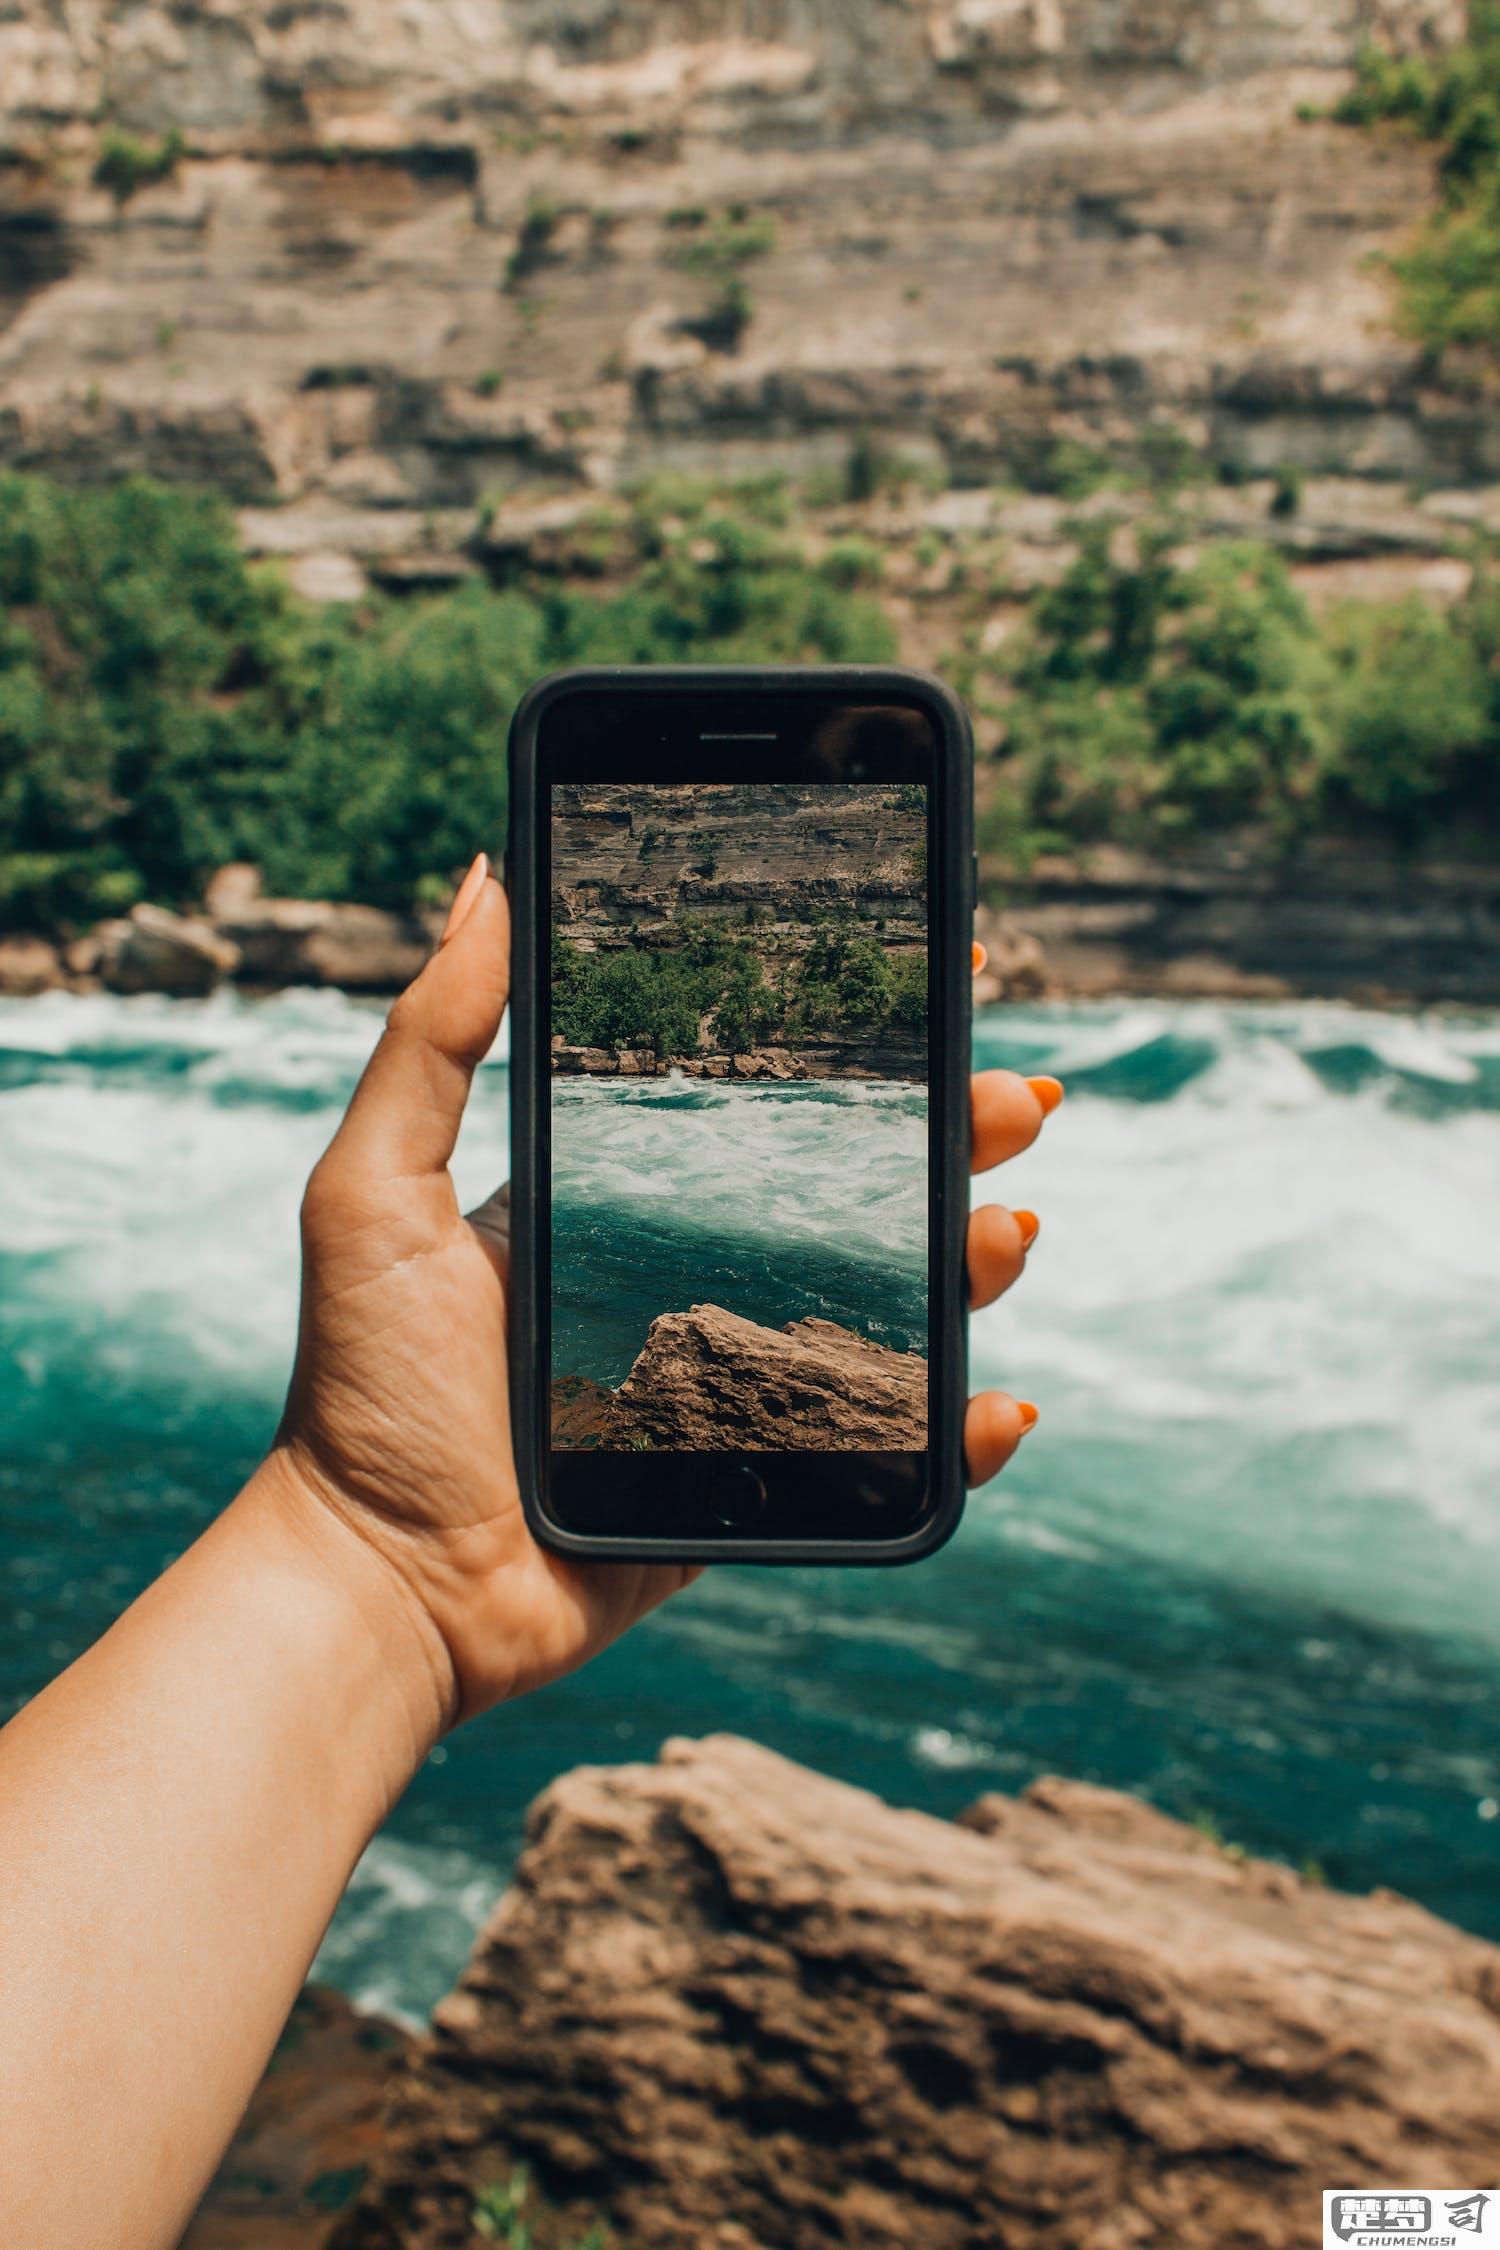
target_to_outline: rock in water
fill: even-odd
[[[1352,1899],[1236,1854],[1127,1797],[1074,1783],[1040,1782],[1020,1801],[986,1798],[963,1827],[899,1809],[733,1738],[667,1744],[659,1764],[577,1771],[553,1784],[536,1806],[516,1879],[398,2089],[369,2189],[334,2237],[342,2250],[427,2250],[470,2243],[476,2197],[526,2163],[558,2217],[536,2241],[574,2245],[598,2217],[628,2250],[1295,2250],[1314,2239],[1323,2185],[1491,2181],[1500,2165],[1500,1953],[1389,1893]]]
[[[420,971],[434,944],[434,935],[416,920],[369,906],[339,902],[252,897],[224,913],[219,931],[237,947],[243,981],[273,985],[314,984],[379,993],[400,991]]]
[[[0,997],[33,996],[52,989],[62,980],[62,965],[57,948],[40,936],[20,933],[0,936]]]
[[[830,1321],[810,1317],[773,1330],[711,1304],[657,1317],[624,1383],[613,1393],[569,1379],[553,1388],[555,1442],[571,1447],[595,1444],[617,1449],[640,1445],[668,1450],[920,1450],[926,1445],[927,1369],[925,1359],[879,1346]]]
[[[102,925],[94,934],[99,943],[99,971],[108,988],[122,994],[153,992],[179,997],[202,997],[213,991],[223,978],[235,974],[241,959],[235,944],[203,919],[178,916],[159,906],[143,902],[135,907],[127,919]]]
[[[265,894],[260,868],[253,863],[240,861],[224,864],[216,870],[204,888],[203,911],[210,920],[220,920],[253,907]]]
[[[554,1379],[550,1391],[551,1433],[553,1446],[567,1450],[590,1450],[605,1444],[605,1449],[618,1449],[619,1441],[606,1442],[615,1427],[617,1411],[616,1393],[588,1378],[567,1376]]]

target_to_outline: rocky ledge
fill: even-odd
[[[1351,1898],[1229,1849],[1127,1797],[1074,1782],[1039,1780],[1020,1801],[987,1796],[957,1825],[885,1804],[737,1739],[669,1742],[657,1764],[578,1770],[538,1801],[517,1873],[427,2038],[397,2067],[380,2148],[351,2209],[317,2233],[256,2235],[257,2246],[319,2241],[342,2250],[469,2250],[493,2235],[492,2204],[529,2167],[525,2219],[537,2250],[573,2250],[600,2226],[616,2250],[912,2250],[1303,2250],[1326,2184],[1491,2180],[1500,2166],[1500,1953],[1390,1893]]]
[[[328,985],[354,992],[396,993],[417,974],[437,941],[442,915],[401,914],[359,903],[265,897],[255,867],[233,864],[217,871],[198,910],[180,914],[148,902],[59,944],[36,933],[0,933],[0,996],[27,996],[55,989],[202,998],[227,981],[257,989]]]
[[[712,1052],[659,1057],[649,1050],[570,1046],[557,1036],[552,1041],[551,1066],[554,1074],[596,1077],[681,1076],[711,1080],[802,1081],[833,1078],[905,1080],[914,1083],[927,1082],[925,1043],[915,1038],[858,1041],[802,1047],[766,1046],[740,1054]]]
[[[830,1321],[811,1317],[771,1330],[711,1304],[657,1317],[624,1383],[615,1392],[577,1377],[553,1385],[553,1441],[564,1450],[628,1450],[639,1446],[665,1450],[918,1450],[926,1445],[927,1363],[920,1357],[879,1346]]]
[[[1326,847],[1284,867],[1268,864],[1252,850],[1167,862],[1102,844],[1075,858],[1040,858],[1024,876],[992,876],[985,886],[1005,904],[981,908],[976,927],[990,960],[975,988],[976,1003],[1132,995],[1224,999],[1337,998],[1368,1005],[1500,1006],[1500,866],[1406,862],[1388,854]],[[30,931],[0,932],[0,998],[61,989],[201,996],[227,981],[259,989],[328,984],[357,992],[394,994],[418,971],[439,934],[441,914],[404,915],[360,904],[262,897],[253,870],[227,869],[215,877],[199,910],[180,914],[143,902],[127,916],[60,942]],[[729,1079],[924,1075],[910,1048],[783,1048],[665,1057],[554,1045],[553,1070],[561,1075],[684,1075]]]
[[[1031,997],[1029,982],[1049,997],[1090,999],[1122,994],[1235,1000],[1325,998],[1376,1006],[1443,1004],[1490,1008],[1500,1004],[1500,864],[1414,862],[1393,853],[1326,843],[1280,865],[1250,848],[1163,862],[1105,844],[1071,858],[1038,858],[1024,876],[1004,879],[1005,913],[981,909],[976,933],[989,947],[992,973],[976,983],[976,1001]]]

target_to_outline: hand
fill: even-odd
[[[277,1449],[285,1498],[313,1537],[356,1538],[386,1564],[399,1615],[432,1672],[448,1725],[572,1670],[698,1573],[684,1565],[582,1564],[554,1556],[533,1541],[522,1510],[511,1442],[506,1350],[507,1227],[503,1196],[465,1220],[448,1171],[473,1071],[495,1040],[508,994],[509,925],[506,899],[482,858],[461,887],[440,949],[397,1003],[332,1144],[311,1177],[303,1206],[303,1296],[297,1361]],[[1026,1147],[1041,1128],[1052,1084],[989,1071],[974,1081],[975,1170],[985,1169]],[[1020,1275],[1032,1221],[994,1207],[975,1213],[968,1249],[973,1303],[987,1304]],[[993,1476],[1035,1418],[1035,1410],[992,1392],[971,1402],[965,1435],[973,1480]]]

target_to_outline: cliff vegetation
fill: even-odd
[[[564,936],[555,941],[553,964],[553,1027],[570,1048],[648,1050],[660,1058],[693,1053],[702,1045],[701,1026],[713,1047],[734,1055],[771,1044],[794,1047],[832,1032],[887,1029],[894,1034],[915,1032],[925,1025],[927,1000],[926,954],[893,960],[846,908],[828,913],[814,929],[806,949],[772,973],[753,935],[691,917],[680,921],[667,945],[587,954]]]
[[[497,837],[504,821],[502,744],[513,703],[538,673],[571,662],[886,660],[898,651],[902,607],[886,548],[847,531],[844,499],[760,476],[727,485],[675,478],[594,509],[565,560],[431,593],[317,605],[294,593],[277,567],[247,560],[221,501],[139,480],[83,492],[15,475],[0,484],[0,924],[55,928],[126,910],[135,900],[188,901],[222,862],[256,861],[273,891],[407,908],[441,895],[478,836]],[[1275,852],[1315,838],[1374,836],[1409,848],[1433,837],[1488,855],[1500,830],[1500,588],[1481,557],[1459,599],[1309,602],[1285,554],[1268,541],[1193,542],[1194,486],[1162,494],[1111,484],[1081,503],[1062,570],[1017,611],[1004,542],[978,533],[911,567],[943,572],[947,645],[932,652],[977,707],[985,838],[994,872],[1101,839],[1167,850],[1256,835]],[[640,977],[617,965],[577,977],[578,1018],[657,1044],[674,1008],[724,1008],[734,1028],[784,1030],[810,1002],[747,977],[719,937],[713,960],[691,950]],[[914,994],[830,930],[831,1007],[849,1021],[915,1006]]]
[[[443,893],[476,839],[503,832],[505,731],[516,700],[536,676],[562,664],[662,661],[885,660],[893,635],[876,605],[835,570],[808,569],[768,524],[754,490],[685,519],[665,508],[632,519],[630,565],[609,588],[530,581],[499,590],[480,583],[406,601],[374,594],[357,605],[315,605],[292,593],[279,572],[246,561],[222,501],[134,478],[107,490],[71,491],[38,478],[3,477],[0,494],[0,924],[48,927],[127,909],[136,899],[189,900],[223,861],[253,860],[280,892],[403,907]]]
[[[484,0],[472,9],[143,6],[121,15],[17,0],[0,21],[0,471],[0,724],[0,916],[8,990],[98,971],[65,963],[79,926],[138,904],[189,906],[222,862],[253,860],[267,889],[406,914],[435,899],[502,817],[499,742],[522,680],[570,660],[897,657],[954,676],[978,708],[987,886],[1066,989],[1306,990],[1488,1000],[1500,989],[1495,604],[1487,558],[1500,527],[1494,348],[1500,337],[1500,13],[1494,0],[1170,0],[1149,8],[819,1],[754,20],[720,0],[684,12]],[[282,965],[230,932],[247,982]]]
[[[996,861],[1021,862],[1039,850],[1069,852],[1103,839],[1160,850],[1256,832],[1275,851],[1315,837],[1375,835],[1411,848],[1438,833],[1491,849],[1500,817],[1500,585],[1481,569],[1462,598],[1445,610],[1411,596],[1391,603],[1346,601],[1319,615],[1295,585],[1285,559],[1268,545],[1236,540],[1195,555],[1182,549],[1182,526],[1161,515],[1131,531],[1104,515],[1080,525],[1077,555],[995,659],[971,657],[959,674],[993,731],[986,841]]]
[[[1432,348],[1476,346],[1489,356],[1500,349],[1500,7],[1492,0],[1472,0],[1467,39],[1442,54],[1398,53],[1373,43],[1362,53],[1355,82],[1333,111],[1340,121],[1361,126],[1394,121],[1440,149],[1441,206],[1421,226],[1413,242],[1391,261],[1402,291],[1402,317],[1408,332]]]

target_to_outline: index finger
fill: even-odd
[[[1023,1152],[1036,1138],[1046,1118],[1064,1097],[1061,1082],[1049,1077],[1026,1078],[1015,1072],[997,1069],[980,1072],[971,1078],[972,1171],[979,1174]]]

